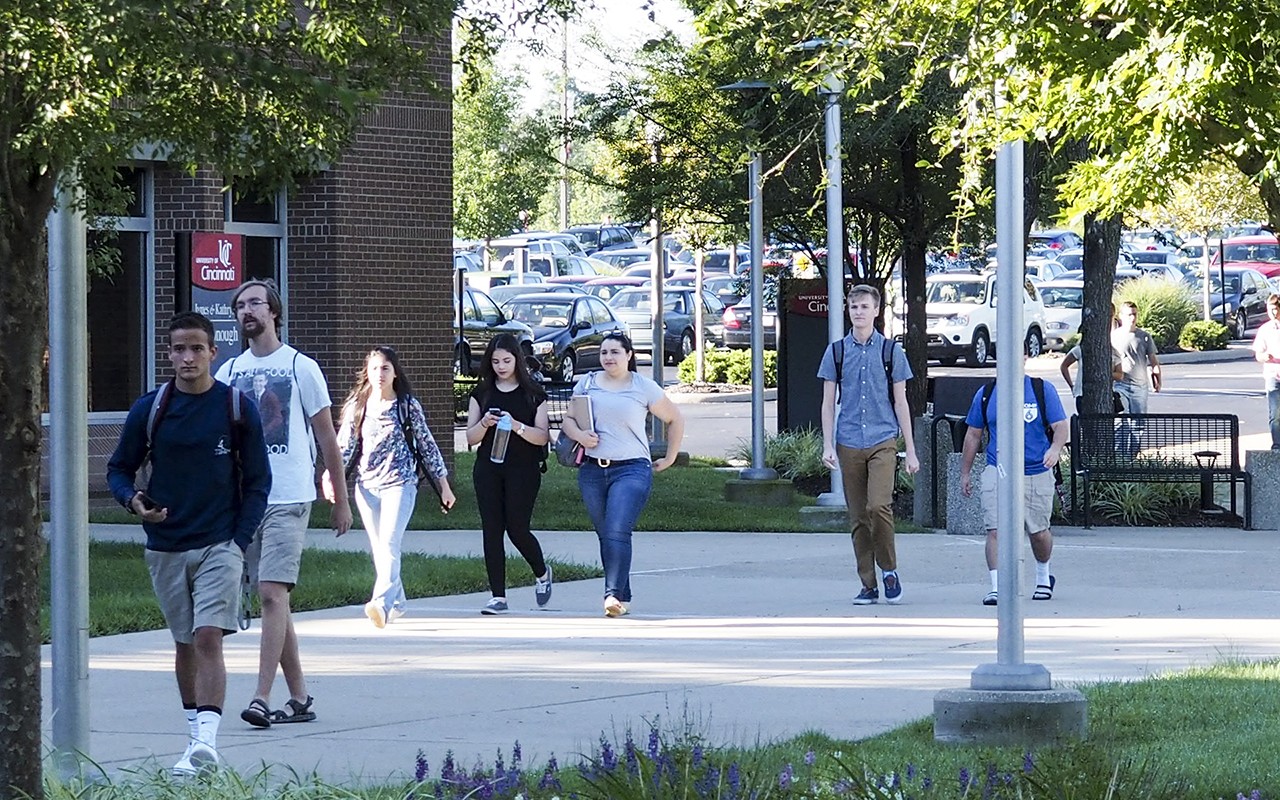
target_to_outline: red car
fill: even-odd
[[[1270,278],[1280,275],[1280,246],[1275,235],[1266,233],[1228,238],[1223,244],[1227,265],[1233,267],[1247,267],[1262,273],[1265,277]]]

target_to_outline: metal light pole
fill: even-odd
[[[835,343],[845,336],[843,209],[841,145],[841,110],[840,101],[845,85],[834,74],[827,77],[821,90],[825,100],[824,117],[827,184],[825,193],[827,240],[828,333],[829,343]],[[846,506],[841,473],[838,462],[831,472],[831,490],[818,496],[818,506]]]
[[[652,121],[646,125],[646,136],[651,147],[651,164],[654,176],[652,183],[651,232],[652,259],[653,265],[650,295],[651,317],[652,378],[661,387],[664,383],[665,350],[664,345],[665,320],[664,313],[664,252],[660,200],[657,195],[658,187],[657,172],[660,165],[661,128]],[[650,450],[654,459],[666,456],[667,445],[666,423],[652,415]]]
[[[52,739],[56,769],[65,780],[79,774],[79,759],[89,755],[88,582],[87,338],[87,268],[85,220],[68,181],[57,193],[57,204],[48,221],[49,247],[49,348],[51,441],[50,466],[52,682]]]
[[[562,84],[561,89],[561,155],[562,159],[560,183],[559,210],[560,230],[568,229],[570,222],[570,201],[569,162],[571,154],[571,145],[569,129],[570,108],[568,55],[569,47],[569,21],[567,16],[563,17],[561,67]]]
[[[752,466],[739,472],[742,480],[778,480],[778,473],[765,465],[764,451],[765,439],[764,410],[764,368],[763,235],[762,156],[760,149],[758,126],[755,120],[757,113],[753,108],[751,119],[748,123],[750,160],[748,175],[749,184],[750,262],[750,293],[752,314],[751,343]],[[771,86],[760,81],[741,81],[720,88],[727,91],[740,92],[753,106],[758,104]]]
[[[1023,408],[1025,365],[1018,346],[1022,342],[1025,241],[1023,227],[1023,144],[1019,141],[1003,145],[997,153],[996,170],[997,271],[996,284],[998,340],[1007,343],[997,364],[997,471],[1001,477],[997,487],[998,526],[1003,535],[998,537],[998,619],[997,663],[978,666],[971,675],[971,689],[1026,691],[1052,689],[1051,673],[1042,665],[1025,663],[1021,566],[1024,543],[1024,431]]]

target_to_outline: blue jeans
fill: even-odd
[[[370,544],[371,555],[376,575],[371,601],[381,605],[386,614],[394,608],[405,610],[406,597],[401,578],[401,541],[415,506],[417,487],[412,483],[372,490],[357,480],[355,498]]]
[[[605,573],[605,597],[613,597],[622,602],[631,601],[630,572],[632,552],[632,534],[635,524],[649,497],[653,479],[652,464],[647,458],[613,462],[607,467],[601,467],[593,460],[587,460],[579,470],[578,483],[588,513],[599,539],[602,565]]]
[[[1280,378],[1274,377],[1265,377],[1265,389],[1268,402],[1269,418],[1269,428],[1271,436],[1271,449],[1280,449]]]

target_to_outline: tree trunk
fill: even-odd
[[[1080,379],[1082,383],[1082,408],[1085,413],[1098,414],[1113,413],[1111,368],[1113,360],[1110,336],[1112,328],[1112,299],[1122,223],[1121,216],[1115,215],[1101,219],[1090,213],[1085,219],[1083,265],[1084,273],[1084,296],[1081,331],[1082,335]]]
[[[919,147],[914,128],[899,144],[903,219],[901,237],[903,242],[902,265],[905,319],[904,346],[914,379],[907,384],[907,397],[913,418],[924,413],[927,395],[927,344],[925,302],[926,262],[928,239],[923,196],[923,179],[919,166]]]
[[[1268,222],[1273,231],[1280,232],[1280,187],[1277,183],[1276,178],[1271,176],[1258,177],[1259,192],[1267,212]]]
[[[0,188],[15,205],[0,206],[0,743],[0,798],[43,797],[41,759],[40,566],[46,550],[38,503],[41,436],[41,374],[47,339],[47,243],[45,223],[53,203],[53,182],[49,173],[10,159],[2,173],[10,177],[8,185]]]

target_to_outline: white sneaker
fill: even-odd
[[[184,753],[172,769],[172,774],[176,777],[192,777],[197,774],[197,770],[193,765],[190,758],[192,750],[195,744],[195,739],[190,739]]]
[[[385,610],[380,602],[372,601],[365,604],[364,609],[365,614],[376,628],[383,629],[387,622],[387,616]]]
[[[217,767],[219,763],[219,757],[215,749],[206,743],[191,739],[188,744],[184,754],[172,768],[172,774],[176,777],[187,778],[194,777],[203,771],[210,770]]]
[[[403,607],[397,606],[393,606],[387,614],[387,623],[389,624],[404,616],[405,611]]]

